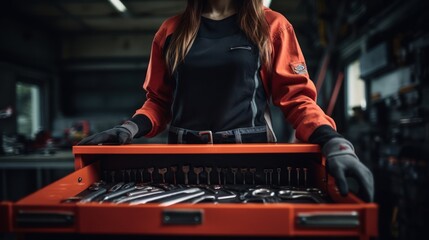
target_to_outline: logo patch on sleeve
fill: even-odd
[[[305,65],[305,63],[301,63],[301,62],[299,63],[291,63],[290,65],[293,71],[297,74],[305,74],[307,73],[307,69]]]

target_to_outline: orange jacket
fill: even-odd
[[[265,68],[261,68],[261,76],[267,96],[271,97],[274,105],[280,107],[286,118],[293,126],[296,130],[296,137],[300,140],[306,142],[315,129],[322,125],[328,125],[335,129],[335,122],[328,116],[321,109],[316,103],[316,89],[305,68],[305,60],[295,35],[293,27],[285,17],[279,13],[266,8],[265,15],[270,27],[270,34],[273,47],[272,62],[273,66],[270,74]],[[173,33],[179,20],[178,15],[165,21],[156,34],[152,43],[151,54],[146,77],[143,87],[147,93],[147,99],[141,108],[136,111],[136,114],[144,114],[150,119],[153,128],[145,137],[152,137],[164,130],[171,119],[171,106],[173,99],[173,89],[163,56],[163,47],[167,37]]]

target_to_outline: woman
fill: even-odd
[[[147,92],[147,100],[131,119],[122,125],[91,136],[81,141],[80,144],[120,143],[129,143],[133,138],[142,136],[153,137],[165,129],[169,123],[169,143],[235,143],[276,142],[268,110],[269,99],[284,112],[286,119],[295,127],[297,138],[301,141],[320,144],[327,159],[328,172],[335,177],[340,193],[346,196],[348,189],[345,174],[349,173],[356,177],[363,187],[366,200],[373,200],[373,180],[371,172],[361,163],[354,152],[352,144],[336,132],[334,121],[324,113],[316,103],[316,90],[308,75],[304,58],[296,38],[292,25],[280,14],[264,7],[261,0],[188,0],[187,7],[183,14],[170,18],[164,22],[154,37],[149,64],[144,87]]]

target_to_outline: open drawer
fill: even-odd
[[[305,144],[258,144],[226,145],[144,145],[107,146],[75,146],[73,150],[75,157],[75,172],[28,196],[15,203],[3,203],[0,207],[0,230],[21,233],[125,234],[172,236],[212,236],[327,237],[331,236],[367,239],[377,236],[377,206],[372,203],[365,203],[352,194],[345,197],[340,196],[336,189],[332,178],[326,174],[323,158],[317,145]],[[236,200],[229,202],[196,202],[191,199],[174,204],[165,204],[158,201],[149,201],[144,204],[121,203],[110,201],[67,201],[88,192],[91,186],[100,182],[112,186],[119,182],[142,183],[147,186],[169,186],[185,188],[202,188],[249,189],[254,194],[254,190],[265,191],[276,196],[293,191],[299,192],[308,189],[317,189],[322,197],[321,202],[272,201],[275,197],[268,201],[248,201],[242,191],[238,191]]]

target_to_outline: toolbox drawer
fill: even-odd
[[[317,236],[321,237],[334,236],[352,237],[367,239],[377,236],[377,206],[372,203],[365,203],[352,194],[342,198],[337,192],[332,178],[326,174],[323,158],[317,145],[305,144],[263,144],[221,145],[168,145],[146,144],[142,145],[108,146],[77,146],[73,147],[76,171],[60,180],[14,203],[4,203],[0,206],[2,221],[8,223],[6,229],[13,232],[30,233],[127,234],[157,235],[224,236],[271,236],[296,237]],[[149,203],[137,205],[108,202],[63,202],[80,194],[101,180],[113,183],[128,179],[137,182],[170,182],[182,186],[186,175],[187,185],[198,186],[222,185],[227,186],[264,186],[269,189],[295,189],[318,188],[326,195],[326,201],[321,203],[292,203],[288,202],[260,203],[180,203],[162,207],[160,203]],[[192,173],[192,168],[198,166],[213,166],[213,172]],[[178,165],[179,171],[158,174],[157,169],[169,168]],[[191,170],[187,175],[179,170],[184,166],[189,166]],[[154,174],[148,173],[149,168],[154,168]],[[226,170],[218,175],[217,168]],[[251,173],[250,168],[257,169]],[[306,169],[304,181],[304,168]]]

